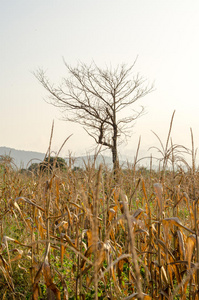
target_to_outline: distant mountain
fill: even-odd
[[[44,153],[30,151],[18,150],[12,148],[4,147],[0,147],[0,155],[7,155],[13,158],[14,162],[16,166],[22,168],[26,168],[33,162],[38,163],[44,159],[45,155]]]
[[[7,155],[14,159],[13,160],[14,164],[19,168],[28,168],[31,164],[32,163],[38,163],[44,160],[45,155],[44,153],[36,152],[31,151],[17,150],[13,148],[4,147],[0,147],[0,155]],[[90,161],[91,165],[94,161],[94,155],[89,156],[71,157],[72,163],[72,167],[86,168],[85,167],[86,164],[87,166]],[[99,154],[95,162],[95,167],[98,168],[100,164],[105,164],[108,168],[112,168],[112,158],[110,157]],[[120,165],[121,165],[126,168],[127,164],[125,161],[120,161]],[[66,163],[69,165],[69,158],[65,158]]]
[[[14,159],[13,160],[14,164],[19,168],[25,168],[29,167],[31,163],[38,163],[44,160],[45,155],[44,153],[36,152],[31,151],[17,150],[13,148],[5,147],[0,147],[0,155],[7,155]],[[72,167],[77,167],[84,168],[89,162],[92,163],[94,162],[94,157],[92,154],[91,156],[87,156],[75,157],[72,158]],[[112,167],[112,160],[111,158],[106,156],[98,155],[96,162],[95,167],[97,167],[102,163],[107,165],[108,167]],[[69,164],[69,158],[65,158],[67,164]]]

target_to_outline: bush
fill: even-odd
[[[48,158],[47,156],[43,162],[39,164],[39,167],[40,171],[45,171],[50,170],[51,172],[54,168],[58,168],[62,170],[66,169],[66,165],[67,165],[64,159],[60,157],[52,157]]]

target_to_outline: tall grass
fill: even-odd
[[[136,159],[134,165],[124,169],[117,169],[117,182],[115,182],[114,173],[102,165],[97,171],[91,161],[84,169],[74,170],[72,161],[63,171],[57,168],[42,172],[24,172],[16,171],[11,162],[1,160],[0,183],[0,299],[143,299],[198,299],[199,275],[198,219],[199,175],[196,163],[194,144],[192,134],[192,166],[182,159],[179,165],[179,155],[182,148],[177,147],[167,140],[162,159],[159,170],[139,168]]]

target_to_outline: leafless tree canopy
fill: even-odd
[[[123,64],[118,65],[116,69],[108,68],[104,69],[100,68],[94,63],[89,66],[82,63],[74,68],[65,63],[65,65],[69,73],[70,77],[63,80],[62,85],[56,86],[50,83],[43,70],[39,70],[35,75],[44,87],[50,94],[50,99],[52,104],[63,109],[64,115],[66,120],[83,125],[88,134],[94,139],[96,143],[107,147],[112,150],[113,162],[115,164],[117,160],[117,150],[118,142],[122,141],[126,138],[133,123],[143,112],[143,106],[137,113],[133,108],[132,104],[152,91],[153,86],[148,86],[143,78],[138,74],[135,76],[131,75],[134,64],[129,67]]]

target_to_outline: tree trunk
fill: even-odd
[[[116,170],[117,170],[119,164],[118,161],[117,145],[117,125],[114,125],[113,139],[112,154],[112,158],[113,166],[114,174],[116,174]]]

